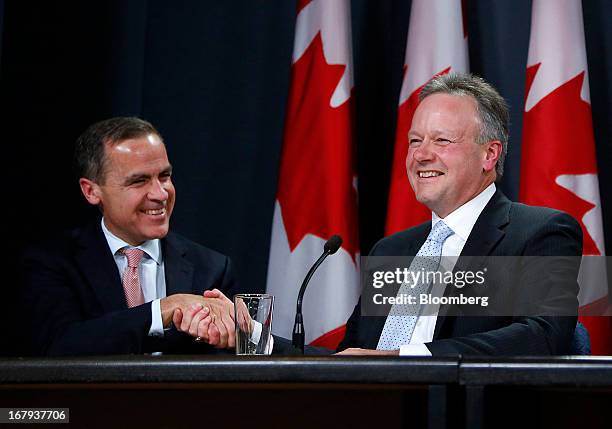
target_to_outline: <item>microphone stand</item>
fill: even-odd
[[[310,280],[316,270],[326,258],[328,256],[333,253],[326,249],[311,268],[307,274],[302,284],[298,294],[296,313],[293,331],[292,342],[293,346],[299,350],[301,354],[304,354],[305,335],[303,322],[302,305],[303,296]]]

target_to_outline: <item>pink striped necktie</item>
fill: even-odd
[[[144,298],[140,284],[138,267],[144,253],[143,250],[135,248],[123,248],[118,251],[124,254],[127,256],[128,265],[123,274],[122,282],[128,307],[131,308],[140,305],[144,303]]]

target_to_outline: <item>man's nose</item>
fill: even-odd
[[[158,179],[152,180],[148,195],[149,199],[156,201],[166,201],[168,198],[168,192],[165,187],[163,183]]]
[[[434,158],[434,153],[431,141],[429,140],[423,140],[419,146],[413,150],[413,156],[414,160],[420,163],[430,161]]]

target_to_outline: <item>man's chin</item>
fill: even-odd
[[[426,192],[420,192],[415,194],[416,200],[420,203],[426,205],[426,206],[433,201],[433,196]]]
[[[415,195],[417,201],[427,207],[429,210],[434,211],[438,204],[439,200],[438,195],[430,192],[422,192]]]
[[[144,234],[147,238],[147,240],[160,239],[166,237],[169,231],[168,225],[163,225],[165,226],[160,226],[153,228],[148,229]]]

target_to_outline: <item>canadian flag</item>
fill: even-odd
[[[461,0],[413,0],[411,9],[404,68],[404,76],[400,93],[395,144],[387,213],[386,236],[431,219],[431,211],[417,201],[408,181],[406,171],[406,159],[408,148],[408,132],[411,126],[412,117],[418,103],[418,96],[422,87],[435,76],[451,72],[468,72],[468,55],[467,34]]]
[[[303,303],[306,343],[335,348],[344,336],[345,324],[357,301],[359,294],[358,261],[359,257],[356,180],[352,141],[352,67],[350,11],[348,0],[300,0],[298,4],[291,79],[285,126],[277,195],[274,214],[267,282],[267,292],[275,296],[273,333],[291,339],[298,290],[309,268],[321,254],[326,240],[334,234],[342,235],[343,241],[341,249],[318,269],[308,286]]]
[[[590,333],[593,354],[612,354],[612,335],[609,314],[608,288],[604,259],[605,251],[594,138],[593,132],[581,0],[533,0],[531,30],[527,69],[526,94],[523,129],[520,198],[525,203],[556,208],[569,213],[580,222],[584,238],[582,263],[579,275],[579,317]]]

